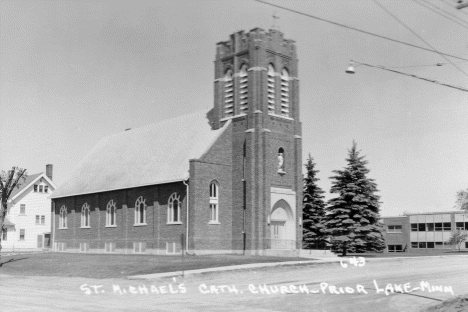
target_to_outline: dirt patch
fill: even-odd
[[[431,307],[423,311],[426,312],[464,312],[468,311],[468,294],[461,296],[451,299],[445,301],[440,304]]]

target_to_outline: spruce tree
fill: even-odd
[[[303,247],[311,249],[320,249],[325,247],[325,234],[323,231],[323,223],[325,203],[323,194],[324,192],[316,183],[319,179],[315,177],[319,171],[315,169],[315,164],[309,153],[309,157],[305,165],[307,172],[304,180],[303,203]]]
[[[383,236],[383,227],[379,220],[380,219],[379,212],[379,196],[375,194],[378,190],[375,181],[367,177],[369,170],[366,166],[367,162],[357,149],[355,141],[348,152],[347,165],[343,170],[337,170],[333,171],[336,175],[330,178],[332,181],[331,193],[337,193],[338,197],[329,200],[326,210],[325,221],[326,231],[330,236],[330,244],[333,251],[341,251],[343,256],[348,252],[377,252],[382,251],[385,247],[385,242]]]

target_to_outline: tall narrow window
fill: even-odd
[[[234,107],[233,78],[233,73],[231,69],[228,69],[225,75],[224,84],[224,93],[225,113],[225,117],[229,117],[234,115]]]
[[[5,241],[7,240],[8,230],[5,228],[3,228],[2,233],[2,240]]]
[[[168,201],[168,223],[181,223],[180,208],[180,197],[177,193],[173,193],[170,197]]]
[[[67,227],[67,208],[64,206],[62,206],[60,210],[59,224],[59,228],[66,229]]]
[[[116,205],[114,201],[112,200],[108,202],[106,212],[106,226],[116,226]]]
[[[25,240],[25,229],[20,229],[20,235],[19,240]]]
[[[20,204],[20,214],[23,215],[25,214],[25,204]]]
[[[137,200],[135,206],[135,225],[146,225],[146,202],[145,204],[146,199],[144,199],[141,195]]]
[[[245,64],[241,67],[240,74],[240,83],[239,87],[240,111],[242,113],[247,113],[248,109],[248,78],[247,65]]]
[[[287,70],[283,68],[281,76],[281,115],[288,116],[289,116],[289,75]]]
[[[276,113],[275,112],[275,73],[274,68],[272,64],[269,64],[268,69],[267,87],[268,107],[268,112],[272,114]]]
[[[81,227],[85,228],[89,228],[90,226],[90,206],[86,203],[82,206],[81,217]]]
[[[218,223],[219,221],[218,217],[219,213],[219,188],[217,183],[213,182],[210,185],[210,195],[209,199],[210,213],[210,223]]]

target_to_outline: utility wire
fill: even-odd
[[[460,57],[446,53],[439,52],[423,47],[415,45],[405,42],[387,37],[366,31],[356,28],[335,22],[315,16],[295,10],[260,0],[252,0],[254,1],[285,10],[291,12],[325,22],[330,23],[334,25],[342,27],[366,34],[384,39],[402,44],[427,51],[444,55],[461,60],[468,61],[468,59]]]
[[[419,0],[435,8],[440,11],[453,17],[459,21],[464,22],[462,23],[468,24],[468,21],[461,18],[445,10],[439,6],[434,4],[427,0]]]
[[[454,6],[446,1],[445,0],[441,0],[442,2],[446,4],[452,8],[454,8]],[[457,10],[460,12],[464,14],[468,15],[468,13],[467,13],[462,10]]]
[[[377,65],[373,65],[356,61],[352,60],[351,61],[353,62],[362,65],[370,67],[377,68],[396,73],[407,76],[426,81],[444,86],[467,92],[468,92],[468,89],[460,86],[453,85],[435,80],[418,76],[416,75],[406,73],[394,70],[383,66]]]
[[[376,0],[373,0],[374,2],[375,3],[396,20],[407,29],[422,41],[431,48],[438,53],[447,61],[451,64],[462,73],[466,76],[468,77],[468,74],[466,73],[449,59],[443,55],[444,54],[438,52],[435,48],[420,36],[408,26],[399,19]]]
[[[463,24],[458,21],[451,18],[441,13],[426,5],[427,4],[429,4],[437,8],[439,8],[438,7],[431,4],[423,1],[422,3],[418,1],[414,0],[413,1],[413,2],[426,8],[441,16],[442,16],[465,28],[466,29],[468,29],[468,23],[463,20],[461,20],[467,24]],[[440,10],[444,12],[446,11]],[[446,14],[448,14],[447,12]]]

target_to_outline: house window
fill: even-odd
[[[442,231],[442,223],[436,223],[434,224],[435,226],[435,231]]]
[[[287,70],[283,68],[281,76],[281,115],[285,116],[289,116],[289,75]]]
[[[275,112],[275,72],[274,68],[272,64],[269,64],[268,68],[267,79],[267,87],[268,107],[268,111],[270,114],[274,114]]]
[[[234,94],[233,89],[234,91],[233,78],[233,73],[231,69],[228,69],[226,72],[224,82],[224,101],[225,107],[224,114],[225,112],[225,117],[229,117],[234,115]]]
[[[39,192],[43,192],[43,185],[39,185]]]
[[[47,193],[48,193],[48,187],[46,184],[44,187],[44,192]]]
[[[419,248],[426,248],[426,242],[419,242]]]
[[[388,252],[401,252],[403,251],[402,246],[403,245],[388,245]]]
[[[36,215],[36,224],[45,224],[45,216]]]
[[[419,223],[418,226],[418,231],[426,231],[426,224],[424,223]]]
[[[239,76],[240,76],[239,92],[240,106],[240,112],[243,113],[247,113],[248,109],[248,79],[247,66],[245,63],[241,68]]]
[[[34,185],[34,192],[37,192],[38,190],[38,185]]]
[[[180,196],[176,194],[178,193],[173,193],[170,197],[168,201],[168,223],[171,224],[179,224],[181,223],[180,212]]]
[[[145,203],[146,199],[144,199],[141,195],[137,200],[135,206],[135,221],[134,225],[146,225],[146,205]]]
[[[20,204],[20,214],[23,215],[25,214],[25,204]]]
[[[106,215],[106,226],[116,226],[116,205],[114,201],[112,200],[107,204]]]
[[[7,240],[7,237],[8,231],[5,227],[2,231],[2,240],[5,241]]]
[[[458,230],[462,230],[466,229],[464,227],[464,222],[456,222],[456,229]]]
[[[19,240],[21,241],[25,240],[25,229],[20,229],[20,235]]]
[[[210,185],[210,195],[209,199],[210,213],[210,223],[217,223],[219,222],[218,217],[219,211],[219,188],[217,183],[213,182]]]
[[[57,248],[59,252],[63,252],[66,251],[66,243],[57,243]]]
[[[418,242],[411,242],[411,248],[418,248],[419,247]]]
[[[402,233],[402,225],[388,225],[387,230],[388,233]]]
[[[59,228],[64,229],[68,228],[67,227],[67,208],[64,206],[62,206],[60,210],[59,219]]]
[[[427,248],[435,248],[435,243],[433,242],[427,242]]]
[[[89,228],[90,226],[90,206],[86,203],[82,206],[81,217],[81,227],[84,228]]]
[[[416,223],[412,223],[411,226],[411,231],[417,231],[418,229],[418,224]]]

